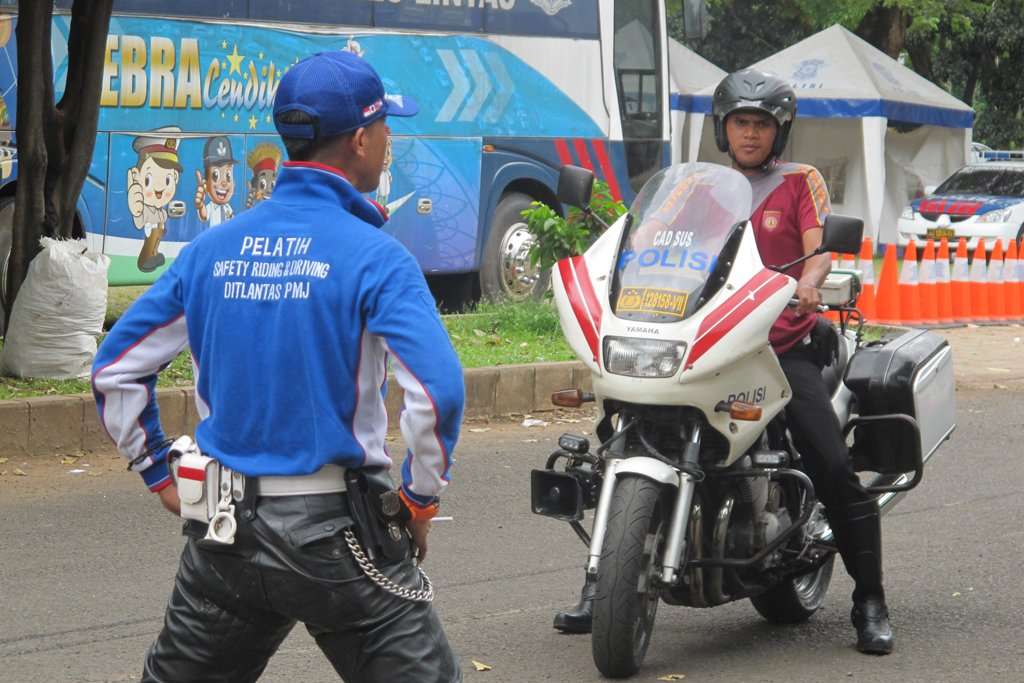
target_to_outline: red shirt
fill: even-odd
[[[803,235],[808,230],[821,227],[830,210],[830,199],[824,180],[818,170],[808,165],[784,162],[777,164],[768,172],[749,178],[753,189],[756,209],[752,217],[756,243],[765,266],[779,266],[804,256]],[[772,327],[769,338],[775,352],[780,355],[791,349],[815,327],[817,315],[798,316],[793,308],[786,308]],[[802,276],[804,263],[800,263],[785,272],[798,280]]]

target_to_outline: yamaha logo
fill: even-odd
[[[542,9],[548,16],[554,16],[564,9],[568,7],[572,4],[571,0],[531,0],[532,3]]]

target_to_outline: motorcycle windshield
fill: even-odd
[[[751,214],[752,190],[748,180],[736,170],[716,164],[691,163],[667,167],[649,179],[633,202],[620,245],[610,294],[613,312],[620,318],[653,323],[672,323],[685,319],[700,307],[702,294],[720,254],[735,226],[746,221]],[[725,273],[719,268],[716,279]]]

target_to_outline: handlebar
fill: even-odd
[[[796,308],[799,304],[799,300],[795,298],[789,300],[787,304],[787,308]],[[817,305],[816,309],[818,313],[823,313],[827,312],[831,310],[829,306],[823,305]]]

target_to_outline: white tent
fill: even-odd
[[[832,195],[834,210],[865,219],[865,235],[872,235],[878,243],[896,241],[896,220],[909,200],[923,192],[926,186],[936,185],[968,161],[974,110],[942,89],[902,65],[837,24],[753,65],[758,68],[787,78],[797,91],[799,120],[795,122],[786,158],[816,166],[823,173]],[[703,133],[691,137],[685,158],[728,163],[728,158],[716,149],[710,116],[712,85],[699,92],[691,101],[691,126]]]
[[[713,87],[726,75],[724,71],[674,39],[668,39],[671,90],[671,110],[672,154],[671,159],[675,162],[683,160],[683,154],[689,147],[690,124],[693,117],[687,113],[691,110],[692,95],[707,87]]]

